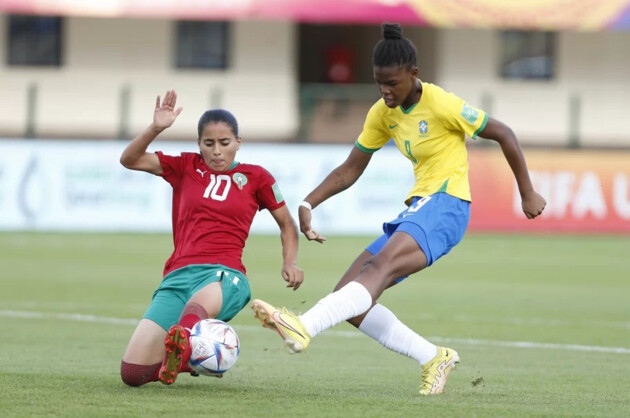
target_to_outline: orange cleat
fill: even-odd
[[[165,356],[159,372],[159,379],[163,384],[168,385],[173,384],[189,359],[190,355],[189,331],[181,325],[177,324],[171,327],[167,333],[164,344],[165,346]]]

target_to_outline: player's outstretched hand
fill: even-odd
[[[546,205],[546,201],[541,195],[534,191],[533,191],[525,195],[522,199],[522,208],[524,212],[528,219],[533,219],[540,215],[543,211]]]
[[[177,98],[177,93],[173,90],[168,90],[164,96],[164,100],[160,104],[160,95],[157,96],[154,114],[153,123],[156,129],[163,130],[171,126],[183,109],[182,107],[175,109]]]
[[[305,207],[300,206],[298,210],[299,221],[300,225],[300,231],[304,234],[306,238],[310,241],[314,240],[320,243],[326,242],[326,238],[321,235],[311,227],[311,210]]]
[[[304,271],[295,264],[284,264],[282,270],[282,275],[283,279],[287,282],[287,287],[293,288],[294,291],[298,289],[302,283],[304,278]]]

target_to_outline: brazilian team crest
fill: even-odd
[[[423,120],[419,122],[419,132],[422,134],[427,134],[428,132],[428,123],[424,120]]]
[[[240,173],[234,173],[232,177],[233,180],[236,184],[240,191],[241,190],[242,190],[245,184],[247,184],[248,180],[246,176],[244,174]]]

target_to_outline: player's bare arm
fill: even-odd
[[[484,130],[478,135],[484,138],[494,140],[500,144],[502,151],[512,170],[516,179],[521,197],[523,211],[528,219],[533,219],[540,215],[546,206],[546,202],[544,198],[534,190],[527,167],[526,162],[516,136],[510,127],[495,119],[489,117],[488,121]]]
[[[354,146],[348,157],[342,164],[337,167],[312,191],[306,196],[305,200],[314,208],[329,198],[345,190],[354,184],[364,171],[373,155],[362,151]],[[308,240],[314,240],[321,243],[327,239],[313,230],[311,224],[311,210],[304,206],[300,206],[298,212],[300,227],[300,231],[305,235]]]
[[[157,175],[162,174],[162,167],[156,154],[147,152],[148,147],[162,131],[171,126],[183,109],[182,106],[175,110],[177,94],[174,90],[166,92],[163,102],[160,102],[160,95],[157,96],[154,113],[153,122],[140,134],[132,140],[122,153],[120,161],[123,166],[129,169],[148,172]]]
[[[279,226],[282,245],[283,256],[282,277],[287,283],[287,287],[293,288],[293,290],[297,290],[303,282],[304,277],[304,273],[302,269],[297,266],[298,241],[298,233],[296,224],[286,205],[270,212]]]

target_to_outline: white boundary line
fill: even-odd
[[[478,339],[461,338],[428,337],[428,339],[438,342],[454,343],[470,345],[496,346],[518,348],[545,349],[552,349],[570,351],[596,352],[622,354],[630,354],[630,348],[620,347],[589,346],[585,345],[569,344],[543,343],[524,341],[509,341]],[[18,318],[27,319],[51,319],[84,322],[134,326],[138,324],[139,320],[135,319],[108,317],[71,313],[52,313],[28,311],[0,310],[0,317]],[[357,331],[342,331],[330,330],[321,335],[348,338],[362,337],[364,335]],[[249,331],[257,331],[264,329],[258,326],[244,325],[235,325],[235,329],[241,329]]]
[[[138,324],[139,320],[135,319],[131,319],[108,317],[101,317],[92,315],[61,313],[54,313],[40,312],[26,311],[4,310],[0,310],[0,317],[4,317],[30,319],[51,319],[75,321],[83,322],[100,323],[120,325],[129,325],[134,326]]]

